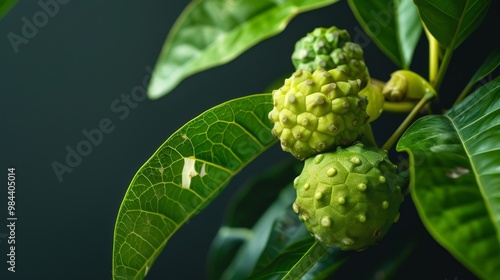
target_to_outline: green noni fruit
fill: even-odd
[[[326,70],[319,69],[312,73],[306,70],[298,70],[289,78],[285,80],[284,85],[272,93],[274,108],[269,113],[269,118],[274,124],[272,131],[273,135],[279,138],[283,151],[289,152],[299,160],[303,160],[311,156],[338,145],[349,145],[356,141],[363,133],[363,127],[370,118],[366,112],[367,104],[367,98],[363,95],[358,95],[359,89],[359,80],[349,80],[344,71],[337,69]]]
[[[389,160],[386,152],[377,148],[367,148],[359,143],[344,149],[340,147],[334,152],[319,154],[306,160],[302,172],[294,181],[297,197],[293,205],[293,210],[304,223],[311,234],[318,240],[329,246],[338,246],[344,250],[361,250],[380,241],[388,231],[391,226],[399,217],[399,208],[403,198],[400,188],[397,183],[397,167]]]
[[[312,72],[317,69],[323,68],[327,70],[337,68],[344,70],[349,79],[359,79],[361,82],[360,87],[364,88],[368,82],[369,78],[368,70],[365,64],[363,52],[362,48],[357,44],[350,41],[350,36],[347,31],[334,26],[329,28],[318,27],[296,42],[294,51],[292,55],[292,62],[297,70],[306,70]]]

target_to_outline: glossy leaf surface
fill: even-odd
[[[284,250],[267,266],[257,271],[248,278],[252,280],[262,279],[299,279],[307,273],[314,265],[317,262],[328,255],[328,248],[315,240],[312,236],[308,236],[290,245]]]
[[[254,267],[268,242],[269,238],[272,238],[272,234],[270,234],[276,221],[280,219],[285,211],[287,209],[291,207],[291,203],[294,199],[295,192],[292,186],[288,186],[281,191],[280,195],[270,206],[256,223],[251,232],[251,238],[244,243],[242,247],[235,256],[231,264],[220,279],[225,279],[229,280],[236,279],[243,279],[252,272],[252,268]]]
[[[500,127],[500,76],[467,97],[464,101],[444,115],[434,115],[421,118],[412,125],[401,138],[396,149],[406,151],[410,154],[412,195],[422,220],[434,238],[472,271],[482,278],[493,279],[500,274],[500,259],[497,254],[500,250],[500,164],[500,135],[498,131]]]
[[[265,239],[272,239],[274,228],[272,224],[281,219],[282,213],[289,207],[294,199],[294,189],[290,185],[293,180],[300,172],[302,163],[291,157],[284,162],[257,176],[239,190],[236,196],[232,199],[223,225],[219,230],[210,248],[208,265],[209,279],[235,279],[249,274],[260,257],[266,245]]]
[[[415,0],[421,18],[424,23],[433,36],[445,47],[453,49],[457,47],[480,25],[487,13],[490,4],[490,0],[443,0],[439,1],[433,0]]]
[[[170,137],[166,141],[139,170],[134,177],[126,193],[118,214],[115,229],[113,255],[113,279],[143,279],[171,236],[187,221],[209,204],[222,190],[233,176],[256,157],[276,142],[270,131],[271,125],[266,115],[272,109],[272,99],[270,94],[260,94],[232,100],[208,110],[187,123]]]
[[[349,4],[355,16],[364,30],[373,42],[375,42],[382,52],[386,54],[392,61],[402,68],[407,69],[411,63],[414,51],[421,35],[422,31],[422,27],[418,12],[412,0],[391,0],[377,1],[355,0],[349,0]]]
[[[148,90],[148,97],[156,99],[168,93],[185,78],[193,74],[228,62],[259,42],[282,31],[291,19],[300,13],[329,5],[339,0],[295,0],[291,1],[269,0],[195,0],[188,5],[177,20],[170,32],[157,61]]]

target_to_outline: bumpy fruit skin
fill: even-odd
[[[368,83],[369,77],[369,73],[364,61],[363,50],[359,45],[350,41],[350,36],[348,32],[334,26],[329,28],[317,28],[298,41],[295,46],[295,49],[292,55],[292,61],[296,69],[306,70],[312,72],[317,69],[323,68],[327,70],[337,68],[344,70],[350,79],[360,79],[362,89]]]
[[[303,170],[293,183],[297,193],[297,198],[293,205],[293,210],[305,224],[310,233],[318,240],[329,246],[338,246],[343,250],[361,250],[380,241],[392,225],[399,217],[399,207],[403,199],[400,188],[397,184],[396,177],[396,166],[390,162],[386,152],[377,148],[366,148],[361,144],[356,144],[345,149],[339,148],[335,152],[320,154],[305,161]]]
[[[319,69],[313,73],[305,70],[298,70],[290,78],[286,79],[283,86],[272,92],[274,107],[269,113],[269,118],[274,124],[272,132],[275,137],[279,137],[283,151],[289,152],[299,160],[303,160],[313,155],[327,150],[333,146],[342,145],[349,145],[356,141],[363,133],[363,127],[367,122],[369,118],[366,112],[367,104],[366,96],[359,96],[359,81],[348,80],[345,73],[338,69],[327,70]]]

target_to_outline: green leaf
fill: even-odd
[[[339,248],[327,248],[322,245],[315,244],[322,247],[312,251],[308,250],[304,251],[308,247],[296,246],[306,240],[312,240],[311,235],[303,224],[292,210],[292,204],[295,199],[295,195],[288,203],[286,210],[275,221],[265,247],[250,279],[310,279],[333,273],[343,262],[345,252],[341,252]],[[289,261],[289,258],[295,258],[297,261]],[[291,185],[291,190],[295,194],[295,191]],[[316,255],[317,253],[324,254],[324,256]],[[327,249],[327,253],[322,251]],[[291,257],[292,253],[296,256]],[[302,254],[301,258],[298,257]]]
[[[282,213],[274,222],[268,238],[267,243],[255,267],[254,271],[257,271],[266,267],[289,245],[305,237],[309,237],[310,235],[305,226],[298,218],[292,209],[292,205],[296,197],[296,191],[291,184],[287,190],[292,193],[288,202],[286,209],[282,209]]]
[[[115,227],[113,253],[113,279],[142,279],[147,273],[171,236],[188,220],[209,204],[222,190],[236,173],[277,141],[270,133],[271,125],[266,116],[272,107],[272,99],[270,94],[260,94],[232,100],[208,110],[187,123],[166,140],[145,164],[136,173],[126,193],[119,211]]]
[[[213,241],[212,241],[208,255],[208,262],[207,269],[208,279],[221,279],[228,266],[234,259],[239,250],[244,244],[252,239],[253,235],[253,231],[248,228],[242,228],[222,226],[218,231]]]
[[[264,268],[254,272],[248,279],[254,280],[275,279],[300,279],[320,260],[325,257],[339,257],[335,255],[337,254],[329,253],[330,250],[334,252],[339,249],[335,247],[329,248],[317,241],[313,237],[308,236],[290,245],[277,256],[269,265]],[[342,262],[342,256],[337,261]]]
[[[251,273],[265,247],[274,223],[282,216],[286,209],[291,208],[291,203],[295,198],[295,192],[292,186],[288,186],[282,190],[279,197],[268,209],[262,216],[252,229],[252,238],[247,241],[238,252],[234,258],[234,260],[226,270],[220,279],[242,279]]]
[[[211,249],[209,267],[213,270],[214,265],[219,271],[221,266],[220,262],[224,262],[225,258],[233,260],[222,273],[212,271],[210,279],[243,279],[255,267],[254,271],[257,272],[263,269],[267,271],[271,269],[273,262],[283,251],[287,246],[304,238],[310,239],[310,235],[303,224],[292,210],[292,204],[297,194],[291,183],[295,177],[299,174],[303,163],[293,160],[275,168],[242,191],[232,205],[228,221],[233,227],[229,227],[227,223],[220,230]],[[268,201],[277,190],[281,190],[280,194],[264,213],[258,209],[256,209],[261,218],[254,222],[250,214],[261,199]],[[218,252],[226,252],[235,247],[232,241],[243,235],[244,243],[236,254],[232,253],[230,257],[224,256]],[[242,227],[249,223],[250,219],[254,225],[251,229]],[[291,263],[289,269],[295,264]],[[240,234],[244,230],[245,234]]]
[[[2,19],[18,1],[19,0],[0,0],[0,19]]]
[[[154,100],[168,93],[185,78],[201,71],[229,62],[248,49],[263,40],[279,33],[283,30],[291,19],[300,13],[326,6],[334,3],[339,0],[297,0],[289,1],[267,0],[195,0],[186,7],[172,28],[164,45],[156,64],[148,90],[148,96]]]
[[[239,253],[244,256],[254,254],[253,250],[248,250],[248,248],[265,245],[261,253],[250,279],[258,278],[267,279],[272,279],[281,277],[286,278],[298,279],[301,277],[310,278],[322,274],[326,270],[330,273],[340,266],[341,261],[337,261],[340,257],[338,248],[334,248],[328,249],[328,253],[322,258],[318,259],[316,253],[322,251],[322,249],[316,249],[312,251],[300,251],[305,248],[300,246],[297,252],[295,243],[303,241],[305,239],[310,240],[311,236],[304,225],[298,218],[292,209],[292,205],[296,197],[296,192],[291,183],[288,187],[283,190],[279,200],[272,205],[281,207],[281,209],[276,208],[271,212],[274,220],[272,225],[268,222],[262,224],[259,220],[260,225],[266,229],[267,236],[255,236],[253,245],[249,243],[247,250],[241,250]],[[242,270],[243,264],[249,265],[249,261],[237,263],[233,262],[233,268]],[[295,257],[298,258],[298,254],[303,254],[302,258],[294,262],[288,259],[291,254],[296,254]],[[241,279],[233,275],[235,277],[226,277],[226,279]],[[260,219],[265,221],[267,213]],[[251,264],[255,263],[253,258]]]
[[[287,258],[293,258],[292,253],[303,254],[301,259],[306,260],[310,257],[303,247],[297,247],[296,242],[306,242],[303,240],[311,240],[302,222],[298,222],[297,216],[293,213],[289,206],[287,213],[277,220],[274,227],[265,250],[262,255],[251,279],[287,279],[285,275],[292,279],[314,280],[327,279],[344,279],[347,274],[350,279],[376,279],[382,275],[389,279],[408,257],[417,244],[418,236],[422,234],[425,228],[419,223],[415,225],[414,218],[415,214],[403,213],[405,219],[399,221],[382,242],[376,246],[372,246],[362,252],[342,251],[337,247],[329,248],[327,254],[319,259],[315,258],[307,265],[313,265],[309,270],[299,268],[300,274],[295,275],[292,268],[302,267],[294,262],[289,262]],[[363,264],[363,269],[359,269],[360,264]],[[296,260],[300,257],[295,255]]]
[[[424,224],[436,240],[460,261],[481,278],[492,279],[500,275],[500,259],[497,254],[500,250],[500,168],[500,135],[497,131],[500,127],[500,76],[477,90],[445,115],[431,115],[418,120],[404,133],[397,146],[398,151],[407,151],[410,155],[412,196]]]
[[[478,27],[485,17],[487,13],[491,0],[443,0],[439,1],[433,0],[414,0],[419,10],[420,17],[427,28],[440,44],[447,48],[455,49]]]
[[[390,59],[400,67],[407,69],[411,63],[414,51],[422,33],[422,25],[415,6],[411,0],[393,0],[377,1],[355,0],[348,0],[349,4],[356,18],[367,34]]]
[[[289,208],[294,199],[294,189],[289,185],[300,172],[301,166],[300,162],[291,157],[289,159],[255,178],[243,187],[232,200],[228,208],[228,213],[223,225],[218,232],[210,248],[208,264],[209,279],[222,279],[223,273],[225,278],[236,279],[236,275],[247,275],[252,268],[261,253],[267,236],[261,233],[269,233],[275,218],[279,217],[285,208]],[[256,245],[251,243],[256,241],[262,244]],[[238,264],[242,262],[246,265]],[[282,192],[283,188],[287,191]]]
[[[348,259],[350,253],[342,252],[338,247],[334,247],[329,249],[329,253],[319,260],[302,276],[301,280],[319,280],[326,279],[333,274],[340,268],[345,265],[345,263]]]

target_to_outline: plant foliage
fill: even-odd
[[[500,141],[500,79],[496,73],[500,60],[500,51],[496,49],[475,73],[463,90],[453,95],[456,99],[454,105],[444,113],[431,110],[430,102],[439,103],[440,91],[447,90],[443,81],[454,52],[478,28],[489,11],[490,0],[434,0],[397,0],[375,1],[349,0],[349,6],[354,16],[381,51],[401,69],[409,69],[424,29],[429,45],[429,80],[425,80],[419,75],[411,75],[411,100],[385,100],[384,113],[409,113],[400,127],[389,137],[383,148],[390,150],[395,143],[398,163],[409,168],[400,172],[401,183],[409,186],[406,198],[415,204],[406,204],[421,221],[402,220],[403,226],[395,225],[381,244],[362,252],[345,252],[336,247],[327,247],[310,235],[291,208],[296,195],[292,180],[300,173],[302,163],[293,159],[272,168],[242,188],[231,204],[225,221],[216,236],[209,253],[209,279],[323,279],[344,269],[350,269],[355,277],[374,278],[394,275],[417,246],[423,232],[428,233],[446,250],[475,275],[485,279],[495,279],[500,273]],[[173,234],[191,218],[212,202],[239,171],[278,141],[272,136],[268,114],[273,107],[271,93],[263,93],[234,99],[209,109],[187,123],[169,137],[136,173],[126,192],[116,220],[113,251],[113,279],[144,279]],[[158,59],[149,89],[150,98],[155,99],[165,95],[183,80],[198,72],[228,62],[259,42],[282,31],[296,14],[334,4],[336,0],[194,0],[183,11],[170,32]],[[378,256],[362,272],[356,269],[371,254]],[[368,124],[365,129],[365,140],[375,145],[374,137]],[[3,1],[0,12],[12,1]],[[386,81],[376,81],[382,89]],[[341,21],[331,23],[341,27]],[[409,165],[404,156],[409,155]]]

